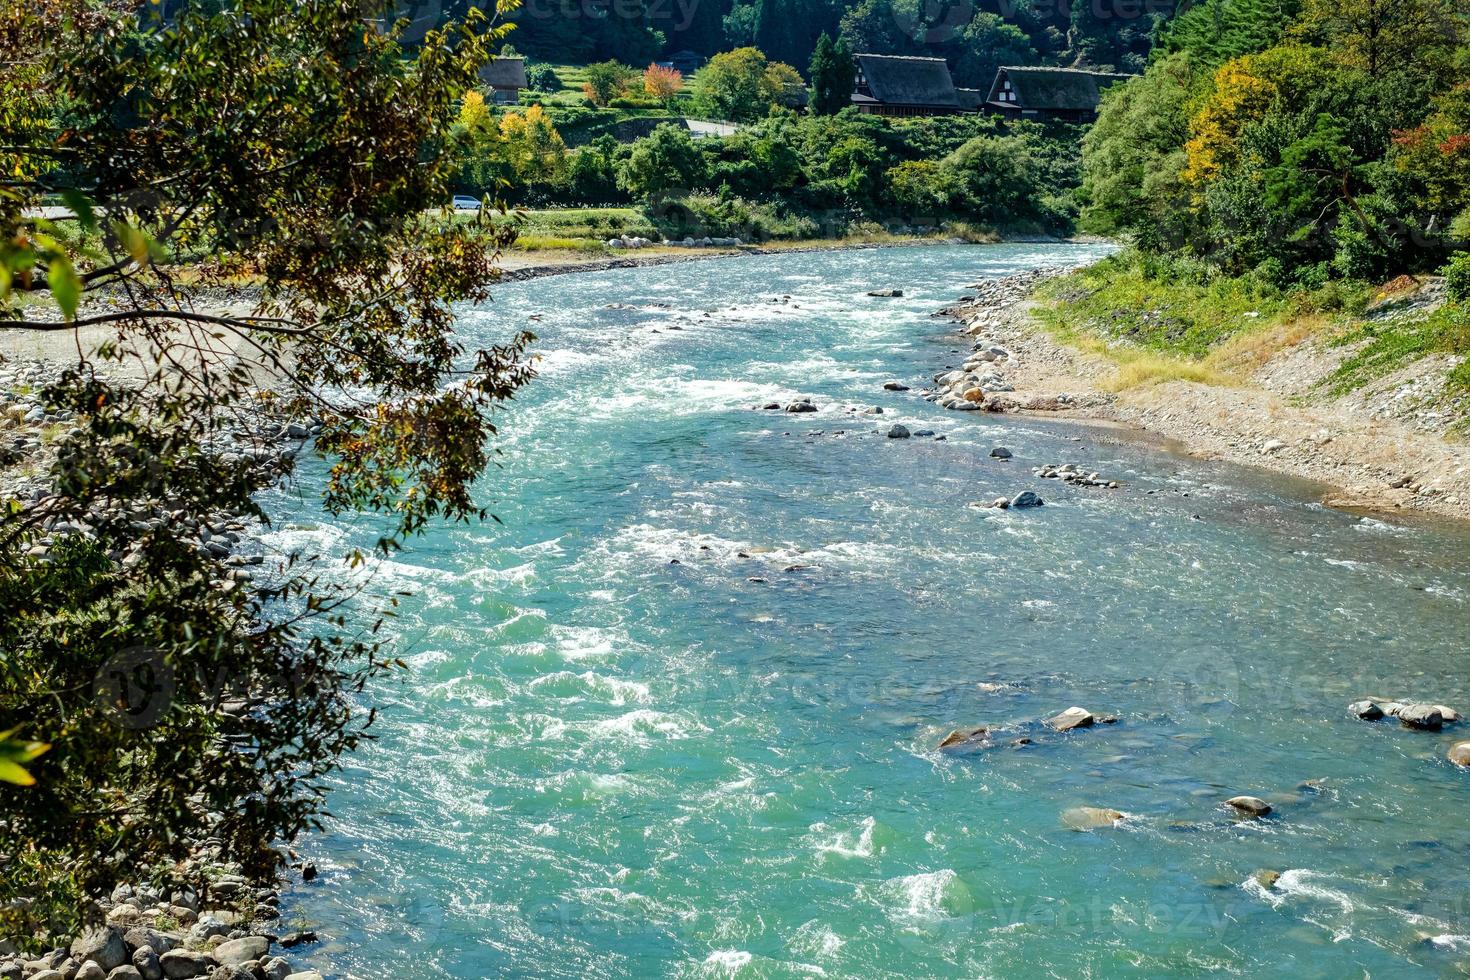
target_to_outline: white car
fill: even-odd
[[[465,195],[455,195],[452,199],[452,208],[456,210],[478,210],[481,205],[481,200]]]

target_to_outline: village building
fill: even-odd
[[[985,109],[1011,118],[1050,119],[1072,122],[1090,122],[1096,119],[1102,93],[1107,87],[1132,76],[1068,68],[1008,66],[999,69],[984,105]]]
[[[512,105],[518,103],[521,91],[527,87],[527,78],[524,58],[496,56],[481,68],[479,74],[480,82],[492,90],[494,103],[501,105]]]
[[[956,87],[945,59],[860,53],[854,56],[856,70],[852,103],[862,113],[895,117],[928,116],[980,111],[997,113],[1010,118],[1088,122],[1095,119],[1102,90],[1128,75],[1064,68],[1009,66],[1000,68],[988,93],[984,90]]]
[[[852,102],[862,113],[894,117],[945,115],[966,111],[944,59],[859,53],[854,56],[856,70]]]

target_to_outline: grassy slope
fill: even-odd
[[[1432,353],[1470,354],[1470,310],[1463,304],[1393,320],[1366,321],[1360,314],[1373,297],[1366,286],[1334,284],[1315,292],[1278,290],[1252,279],[1205,276],[1199,268],[1180,263],[1152,264],[1127,253],[1047,284],[1039,295],[1038,318],[1063,341],[1110,358],[1120,367],[1111,387],[1118,389],[1173,380],[1187,380],[1220,385],[1240,384],[1251,370],[1264,364],[1273,354],[1316,334],[1331,343],[1359,345],[1327,381],[1323,393],[1334,397],[1352,391]],[[1470,393],[1470,359],[1451,370],[1443,398],[1458,402]]]

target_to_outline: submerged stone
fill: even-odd
[[[1269,869],[1260,869],[1252,873],[1252,877],[1263,889],[1268,890],[1272,889],[1280,878],[1282,873]]]
[[[938,748],[942,750],[959,748],[985,739],[989,731],[984,725],[975,727],[958,729],[953,730],[939,743]]]
[[[1231,798],[1225,801],[1225,805],[1229,806],[1242,815],[1249,818],[1257,818],[1265,816],[1272,812],[1272,807],[1263,800],[1255,797],[1242,795]]]
[[[1126,819],[1126,815],[1118,810],[1083,806],[1066,809],[1061,814],[1062,823],[1072,830],[1083,831],[1113,827]]]

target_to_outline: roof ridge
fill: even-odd
[[[1088,75],[1113,75],[1121,77],[1136,77],[1130,73],[1071,67],[1036,65],[1003,65],[997,70],[1026,72],[1030,71],[1063,72]]]
[[[856,52],[852,57],[859,58],[878,58],[891,60],[914,61],[937,62],[946,62],[946,59],[942,58],[927,56],[916,56],[885,54],[866,52]]]

